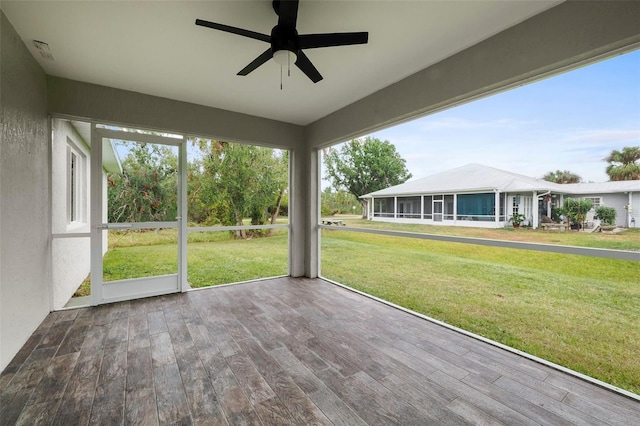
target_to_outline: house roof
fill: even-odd
[[[640,180],[630,180],[628,181],[615,181],[595,183],[585,183],[571,184],[570,187],[574,194],[592,194],[627,192],[640,192]],[[563,185],[564,187],[569,185]]]
[[[498,191],[503,192],[516,192],[549,191],[556,193],[571,195],[625,192],[640,192],[640,180],[596,183],[564,184],[558,184],[503,170],[479,164],[470,164],[370,193],[361,198],[401,195],[438,194],[445,193]]]
[[[102,151],[103,167],[106,172],[119,174],[122,173],[122,167],[120,159],[114,146],[112,140],[108,140],[102,144]],[[91,123],[73,120],[70,123],[84,140],[88,147],[91,147]]]

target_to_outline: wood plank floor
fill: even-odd
[[[175,424],[349,425],[500,424],[514,425],[543,424],[640,425],[640,403],[390,307],[321,280],[284,278],[87,308],[50,313],[0,377],[0,421],[2,425]]]

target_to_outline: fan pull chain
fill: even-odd
[[[280,88],[282,92],[283,89],[283,83],[282,70],[282,66],[281,64],[280,75]]]
[[[291,55],[289,54],[287,55],[288,63],[288,77],[290,77],[290,69],[291,71],[290,65],[290,61]]]

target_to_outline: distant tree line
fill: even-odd
[[[273,224],[286,206],[288,181],[288,152],[268,148],[202,139],[190,140],[187,170],[187,218],[189,222],[204,225],[246,225],[245,218],[255,225],[269,223]],[[127,153],[122,162],[122,173],[108,175],[108,222],[176,221],[177,207],[178,157],[171,148],[152,144],[129,144],[127,148]],[[241,230],[235,233],[237,237],[244,238],[258,233]]]
[[[338,193],[347,192],[353,195],[356,199],[363,195],[395,185],[403,183],[412,177],[406,166],[406,162],[396,150],[395,146],[388,141],[382,141],[376,138],[366,137],[352,140],[344,144],[338,149],[328,148],[325,153],[324,162],[327,172],[327,179]],[[362,216],[366,217],[366,200],[358,200],[361,206]]]

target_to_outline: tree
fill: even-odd
[[[381,141],[376,138],[367,137],[363,139],[355,139],[345,144],[338,150],[330,150],[323,160],[327,171],[327,177],[336,191],[346,190],[357,198],[365,194],[403,183],[412,177],[406,167],[406,162],[396,150],[394,145],[387,141]],[[364,200],[360,200],[364,217],[366,204]]]
[[[580,183],[583,179],[578,175],[573,173],[567,170],[562,171],[558,170],[554,172],[552,170],[543,176],[543,180],[560,184]]]
[[[268,220],[275,222],[288,183],[287,168],[288,157],[286,153],[262,147],[215,141],[199,141],[198,144],[202,153],[201,182],[201,192],[200,199],[210,217],[215,217],[221,224],[242,226],[244,218],[251,218],[251,224],[256,225],[264,224]],[[236,237],[243,238],[255,234],[240,230],[235,233]]]
[[[321,198],[321,212],[323,216],[337,214],[335,213],[344,214],[354,214],[356,207],[360,205],[359,200],[352,194],[346,191],[332,191],[332,187],[327,187],[322,191]]]
[[[640,146],[635,146],[633,147],[624,147],[621,151],[613,150],[609,156],[604,159],[609,163],[606,169],[606,173],[608,174],[610,181],[636,180],[640,180]]]
[[[276,222],[282,202],[286,200],[288,181],[288,152],[254,146],[237,144],[197,138],[192,140],[190,149],[198,153],[187,163],[187,211],[189,222],[205,225],[243,225],[243,219],[250,218],[253,225]],[[122,163],[123,170],[121,174],[108,175],[109,222],[160,221],[176,221],[177,211],[178,158],[172,148],[158,145],[118,142],[125,145],[127,154]],[[235,236],[244,238],[248,235],[255,235],[259,232],[238,231]]]
[[[128,152],[122,163],[122,174],[111,174],[107,176],[108,188],[107,192],[108,200],[108,219],[110,223],[125,222],[164,221],[175,221],[177,214],[177,155],[168,147],[143,143],[142,144],[118,141],[118,143],[126,145]]]

